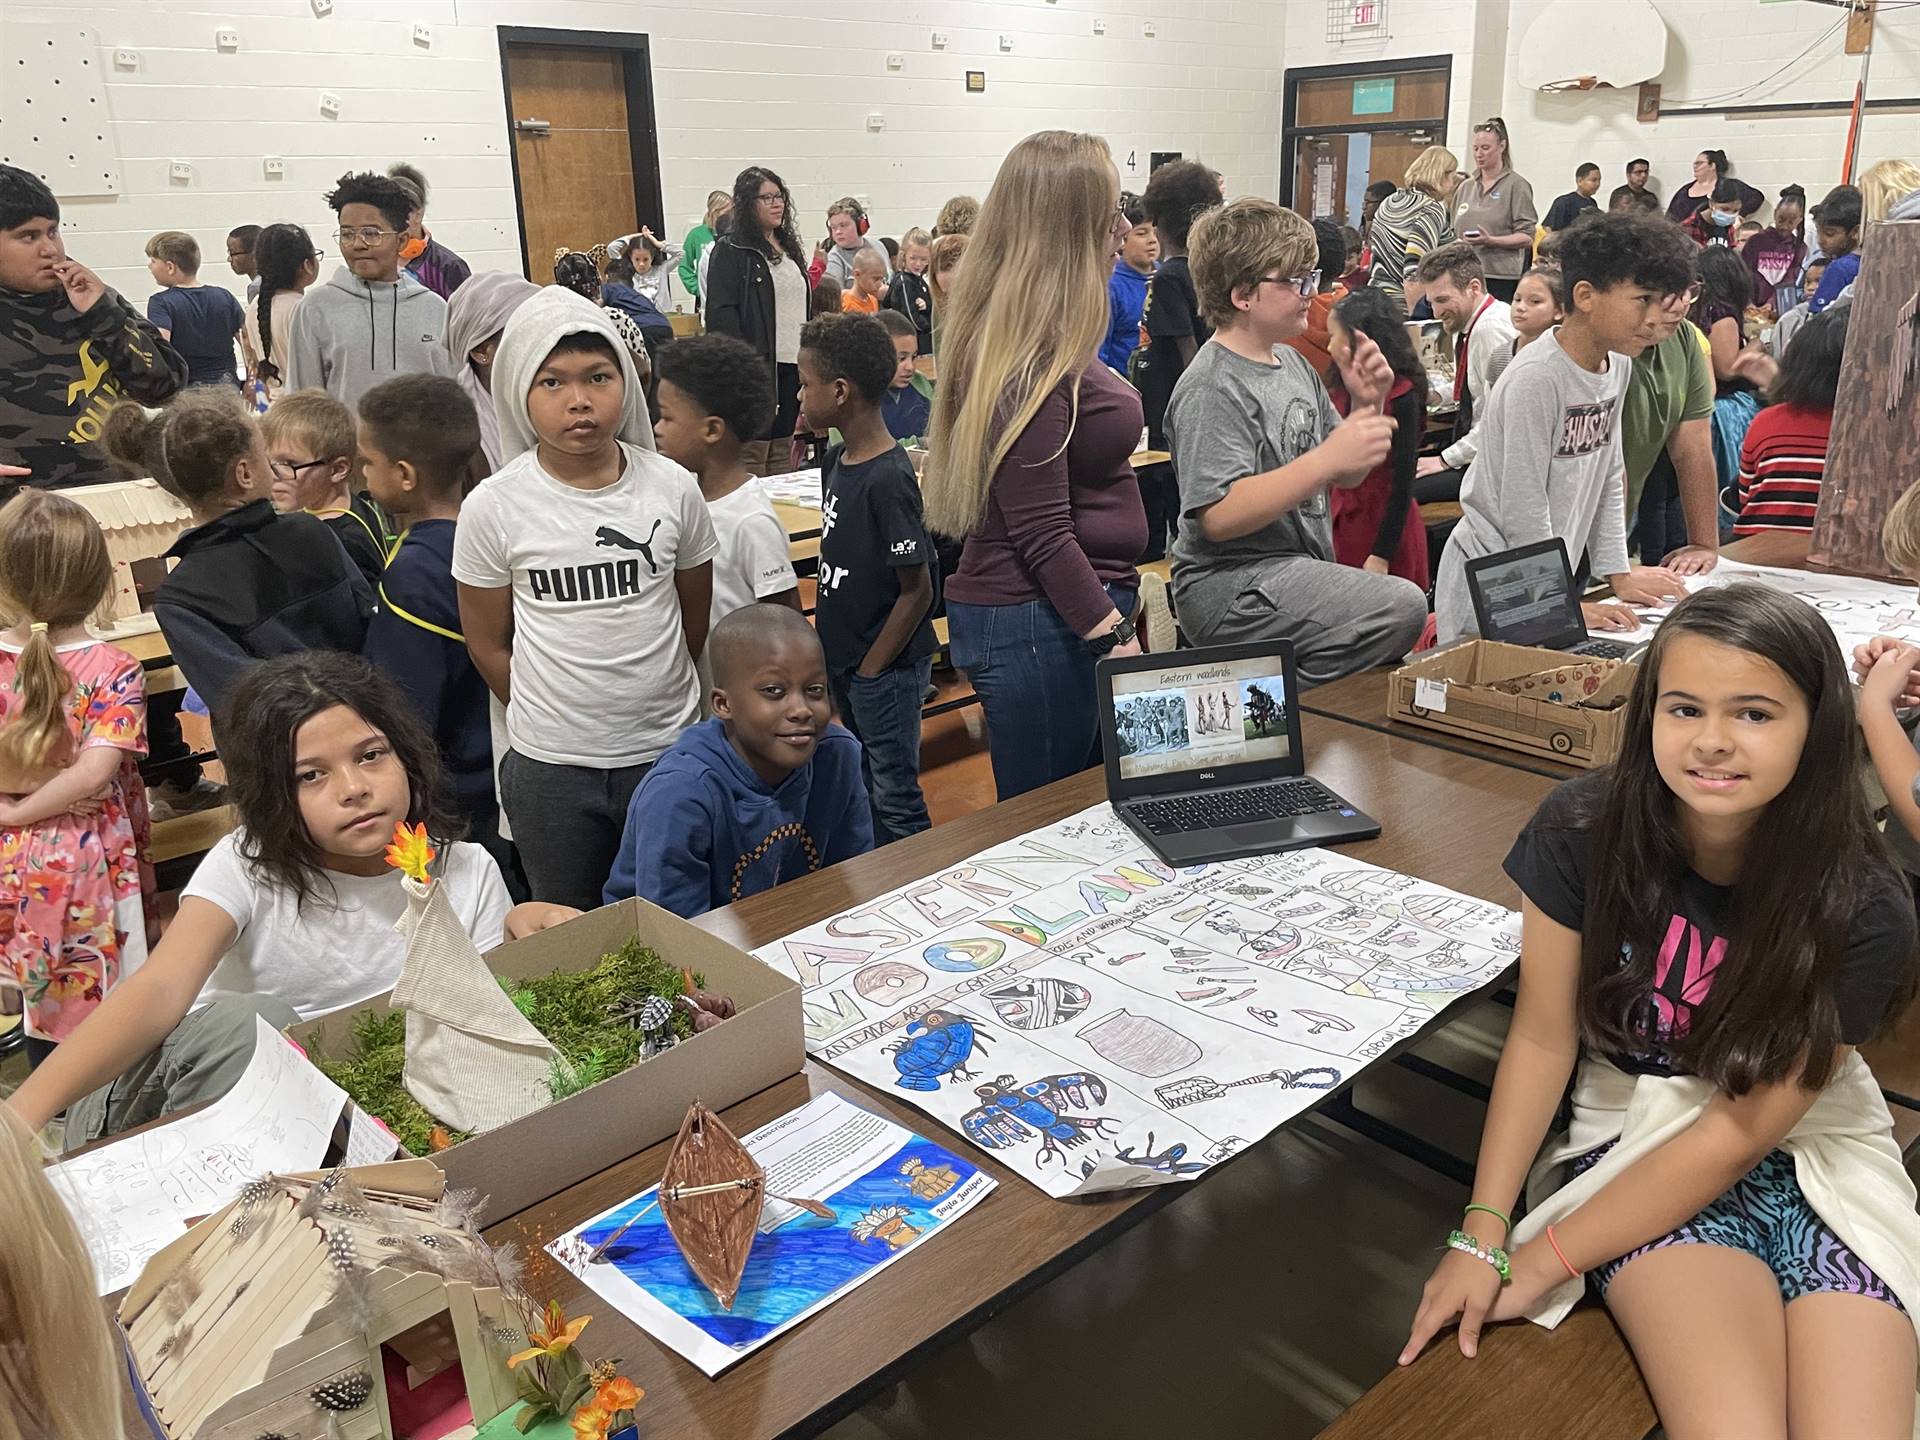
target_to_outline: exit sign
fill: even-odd
[[[1376,28],[1381,24],[1383,17],[1383,0],[1354,0],[1351,5],[1349,23],[1352,29],[1367,29]]]

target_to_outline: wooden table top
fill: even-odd
[[[966,1332],[1174,1199],[1182,1187],[1172,1185],[1070,1201],[1054,1200],[970,1146],[966,1155],[1000,1182],[997,1190],[957,1224],[957,1235],[936,1240],[712,1381],[566,1276],[560,1282],[564,1304],[594,1314],[591,1354],[621,1356],[624,1372],[647,1391],[648,1433],[733,1440],[818,1432],[911,1368],[920,1353]],[[1342,851],[1504,905],[1517,904],[1517,892],[1498,868],[1506,847],[1552,783],[1545,778],[1433,747],[1404,744],[1359,727],[1310,716],[1304,725],[1315,774],[1384,822],[1383,836]],[[702,918],[702,926],[748,949],[862,903],[991,845],[1054,821],[1104,797],[1104,775],[1095,771],[979,812]],[[667,1147],[661,1143],[488,1230],[489,1238],[536,1246],[659,1181]],[[729,1125],[742,1134],[830,1089],[956,1149],[966,1143],[928,1116],[811,1061],[803,1073],[725,1112]],[[1470,814],[1471,829],[1434,825],[1432,816]]]

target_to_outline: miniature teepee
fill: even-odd
[[[557,1051],[508,998],[452,909],[444,888],[427,872],[434,853],[421,826],[411,831],[400,825],[387,861],[402,871],[409,904],[397,927],[408,939],[403,971],[392,993],[391,1005],[406,1012],[405,1087],[435,1119],[460,1130],[484,1132],[515,1120],[549,1103],[547,1076]]]

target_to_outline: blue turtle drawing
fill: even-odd
[[[887,1047],[900,1076],[896,1083],[901,1088],[925,1092],[938,1091],[942,1077],[952,1083],[973,1079],[973,1072],[963,1067],[977,1049],[985,1055],[985,1041],[994,1037],[965,1014],[932,1009],[905,1026],[904,1038]]]
[[[1087,1073],[1072,1073],[1047,1077],[1021,1086],[1008,1074],[974,1089],[982,1103],[961,1118],[961,1129],[970,1139],[988,1149],[1003,1150],[1039,1138],[1041,1149],[1035,1164],[1044,1165],[1049,1157],[1065,1163],[1062,1147],[1077,1147],[1105,1134],[1107,1127],[1119,1128],[1119,1120],[1095,1115],[1081,1117],[1068,1114],[1069,1109],[1085,1111],[1106,1101],[1107,1085],[1100,1077]]]

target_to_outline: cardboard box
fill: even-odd
[[[1626,704],[1638,668],[1630,661],[1577,659],[1561,652],[1473,639],[1424,656],[1401,667],[1389,679],[1388,714],[1393,719],[1582,767],[1606,765],[1618,755]]]
[[[589,913],[561,926],[494,949],[486,957],[495,975],[516,979],[590,968],[634,936],[673,963],[701,973],[710,991],[732,997],[738,1010],[733,1018],[578,1094],[429,1157],[446,1173],[449,1187],[471,1187],[488,1197],[486,1219],[495,1224],[676,1133],[689,1104],[697,1099],[720,1111],[800,1071],[805,1061],[800,986],[743,951],[643,899],[633,899]],[[352,1019],[364,1010],[386,1011],[385,1000],[375,1000],[291,1029],[288,1034],[311,1052],[338,1057],[348,1052]]]

